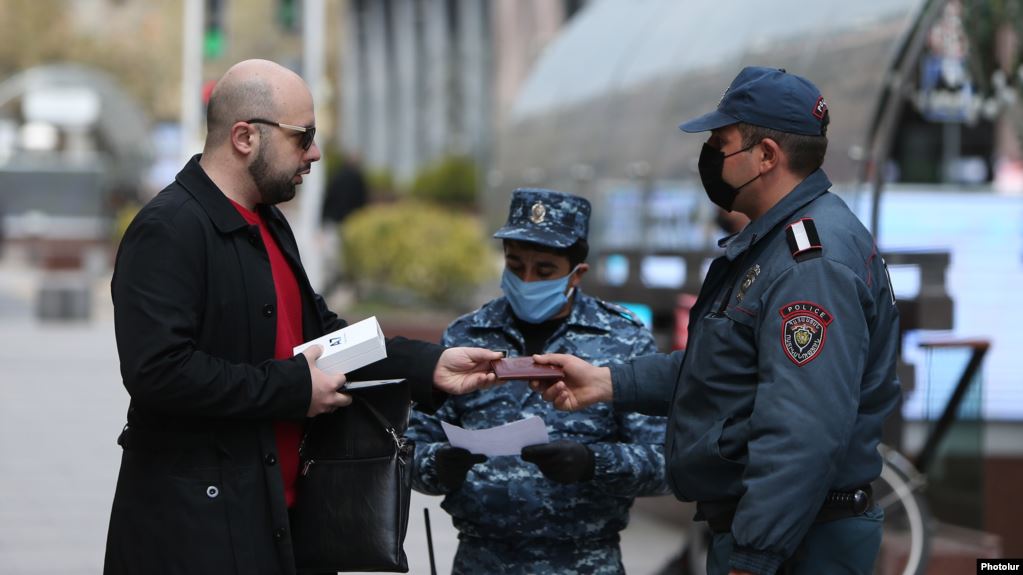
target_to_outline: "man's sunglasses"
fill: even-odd
[[[258,118],[246,120],[246,123],[256,123],[270,125],[302,133],[300,144],[303,150],[309,150],[314,140],[316,129],[315,127],[306,127],[277,122]]]

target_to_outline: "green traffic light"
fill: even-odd
[[[210,59],[220,58],[223,55],[225,47],[225,37],[223,31],[219,29],[207,29],[204,35],[203,50],[205,58]]]

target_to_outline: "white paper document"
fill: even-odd
[[[545,423],[540,417],[532,416],[527,418],[496,427],[476,430],[468,430],[442,421],[441,423],[450,444],[455,447],[463,448],[473,453],[483,454],[489,456],[512,455],[518,455],[524,446],[548,443],[549,439]]]
[[[339,391],[344,392],[349,390],[353,390],[386,385],[396,384],[405,381],[403,377],[402,379],[367,380],[361,381],[347,381]]]

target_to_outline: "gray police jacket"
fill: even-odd
[[[818,169],[764,215],[735,236],[722,240],[726,254],[713,262],[691,314],[687,352],[640,358],[622,366],[612,366],[615,406],[651,413],[671,413],[666,451],[669,481],[679,499],[704,502],[735,500],[738,505],[731,529],[737,543],[731,564],[754,565],[770,573],[797,549],[829,490],[851,488],[872,482],[880,473],[881,459],[877,451],[883,421],[896,405],[900,390],[894,370],[899,346],[897,311],[885,265],[870,235],[841,199],[827,191],[831,184],[824,172]]]
[[[453,523],[462,534],[480,538],[531,539],[539,543],[569,540],[617,539],[617,533],[627,525],[629,508],[635,496],[665,494],[663,446],[665,418],[618,412],[606,403],[568,414],[556,410],[522,381],[513,381],[494,388],[450,399],[432,416],[414,412],[407,435],[417,443],[412,487],[426,494],[446,494],[436,477],[435,452],[447,443],[439,421],[446,421],[468,429],[488,428],[536,415],[545,421],[551,440],[569,439],[588,445],[595,453],[595,476],[593,480],[564,486],[545,478],[534,464],[523,461],[519,455],[491,457],[484,463],[473,466],[461,488],[445,497],[442,507],[452,515]],[[571,314],[546,343],[545,353],[571,353],[602,365],[656,352],[651,334],[627,310],[577,291]],[[450,324],[441,343],[509,350],[509,356],[523,355],[524,340],[515,326],[509,302],[502,296]]]

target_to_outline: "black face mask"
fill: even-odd
[[[730,212],[738,192],[744,187],[758,178],[761,173],[735,189],[725,181],[722,176],[724,160],[729,157],[751,149],[755,144],[726,155],[720,150],[704,143],[699,159],[698,166],[702,183],[709,198],[712,202],[725,210]]]

